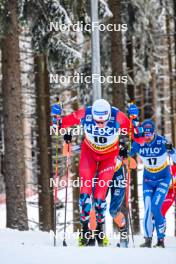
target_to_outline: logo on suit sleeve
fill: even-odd
[[[92,115],[87,115],[86,117],[86,121],[92,121]]]

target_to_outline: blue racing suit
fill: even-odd
[[[120,233],[120,246],[124,247],[128,247],[129,237],[128,238],[129,233],[129,229],[128,227],[129,223],[128,218],[128,214],[125,203],[125,198],[126,182],[125,175],[123,170],[122,161],[119,159],[117,159],[116,164],[115,172],[112,181],[112,183],[110,187],[111,196],[109,212],[117,226]]]
[[[112,182],[112,184],[110,188],[111,196],[110,206],[109,211],[112,218],[116,217],[117,213],[120,212],[124,198],[125,194],[126,183],[125,178],[122,167],[122,163],[118,158],[117,160],[116,167]]]
[[[145,237],[152,237],[153,229],[153,225],[152,218],[154,218],[154,222],[156,229],[158,239],[165,237],[166,222],[165,218],[161,215],[161,207],[164,201],[168,191],[171,177],[170,169],[168,159],[168,155],[166,147],[166,140],[164,137],[155,134],[153,141],[149,143],[145,143],[141,145],[134,142],[132,145],[130,156],[135,156],[133,155],[138,154],[142,161],[144,165],[143,182],[143,195],[145,212],[144,219],[144,233]]]

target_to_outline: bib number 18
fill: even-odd
[[[94,136],[94,141],[97,143],[101,143],[102,144],[107,143],[107,138],[102,136],[97,137],[99,136]]]

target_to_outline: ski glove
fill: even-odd
[[[127,111],[130,117],[132,117],[136,118],[138,116],[139,112],[139,111],[138,107],[134,104],[130,104],[129,108],[128,106],[128,111]]]
[[[64,135],[64,140],[67,144],[71,142],[72,140],[72,135],[67,133],[67,134]]]
[[[51,115],[60,116],[62,111],[61,106],[57,103],[55,104],[51,107]]]
[[[52,122],[54,126],[59,126],[60,129],[61,127],[61,122],[62,124],[61,115],[62,110],[60,105],[57,103],[55,104],[51,107],[51,110]]]
[[[125,147],[121,147],[123,148],[120,148],[119,152],[119,156],[124,159],[128,157],[128,149]]]
[[[174,154],[175,152],[174,148],[173,147],[172,143],[166,143],[165,145],[168,153],[170,154]]]

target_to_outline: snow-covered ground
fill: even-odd
[[[143,242],[143,231],[142,224],[143,212],[142,189],[142,171],[141,167],[138,174],[139,184],[139,202],[141,226],[141,236],[135,236],[135,248],[133,248],[130,235],[130,245],[128,249],[117,248],[116,245],[119,240],[119,235],[112,234],[112,220],[107,209],[106,218],[106,231],[110,241],[109,247],[105,248],[92,247],[90,248],[81,248],[77,247],[77,240],[78,234],[73,232],[72,224],[68,224],[66,238],[68,246],[67,248],[62,246],[63,238],[63,232],[64,208],[57,211],[58,216],[57,237],[57,246],[53,247],[53,234],[38,231],[38,214],[37,195],[32,196],[27,199],[27,203],[29,223],[30,231],[24,232],[6,229],[6,211],[5,204],[0,204],[0,263],[5,264],[42,264],[61,263],[68,264],[72,263],[83,264],[93,263],[100,264],[105,264],[113,262],[135,264],[139,262],[143,264],[151,264],[155,263],[166,264],[174,264],[176,259],[176,239],[174,236],[174,205],[168,212],[167,216],[166,249],[158,249],[154,248],[150,249],[143,249],[139,248],[139,244]],[[68,222],[72,222],[73,218],[72,211],[72,192],[70,187],[69,189],[68,218]],[[59,199],[64,201],[65,189],[59,192]],[[153,242],[155,245],[156,241],[156,237],[154,237]],[[108,198],[108,205],[109,203],[109,197]]]
[[[92,263],[99,264],[115,263],[132,264],[140,263],[145,264],[151,264],[155,263],[166,264],[174,264],[176,257],[176,238],[167,238],[167,249],[142,249],[138,247],[139,242],[141,242],[141,237],[135,237],[136,248],[131,247],[127,249],[116,248],[114,244],[106,248],[91,247],[89,248],[80,248],[76,247],[76,241],[72,241],[68,247],[62,247],[61,244],[62,240],[58,239],[58,244],[55,248],[53,245],[53,239],[52,235],[44,232],[34,231],[23,232],[6,229],[0,231],[0,263],[5,264],[42,264],[61,263],[68,264],[72,263],[83,264],[88,264]]]

